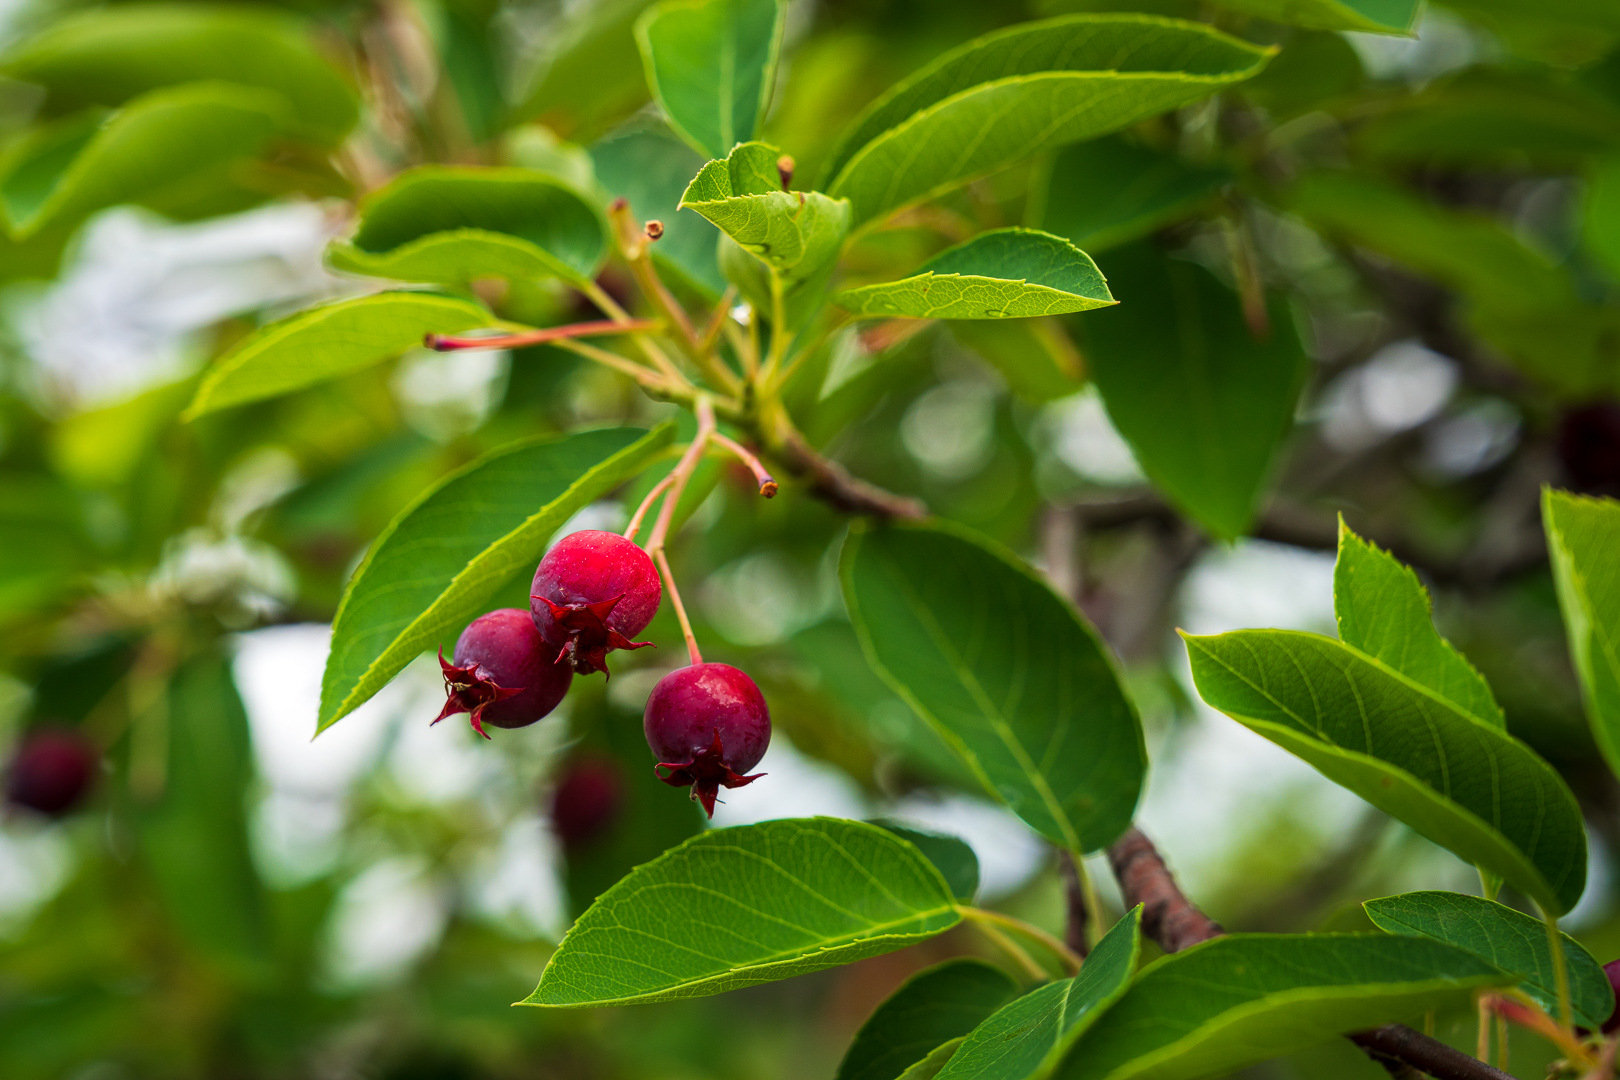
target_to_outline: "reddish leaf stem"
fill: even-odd
[[[758,483],[760,495],[768,499],[774,497],[778,490],[778,484],[755,455],[739,443],[716,431],[710,435],[710,440],[728,450],[750,469]]]
[[[532,346],[562,339],[619,334],[656,330],[661,325],[655,320],[633,320],[621,322],[610,320],[599,320],[545,328],[517,333],[476,337],[452,336],[429,333],[424,338],[425,347],[443,352],[471,349],[505,349]]]

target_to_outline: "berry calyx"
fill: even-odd
[[[619,817],[623,806],[623,780],[621,768],[610,757],[586,756],[572,761],[565,768],[552,795],[550,816],[554,832],[566,851],[576,851],[605,833]]]
[[[605,655],[613,649],[637,649],[653,644],[630,640],[654,618],[663,592],[656,568],[647,553],[632,541],[614,533],[586,529],[563,538],[539,562],[531,588],[531,609],[534,623],[559,665],[570,666],[581,674],[607,670]]]
[[[64,815],[81,801],[91,786],[100,753],[90,741],[75,731],[63,729],[41,729],[25,737],[12,760],[7,775],[5,793],[8,803],[54,817]]]
[[[692,796],[711,818],[718,789],[741,787],[766,774],[743,775],[760,762],[770,742],[771,726],[768,709],[758,686],[743,672],[726,664],[709,662],[678,669],[659,680],[648,699],[644,715],[644,733],[655,756],[660,759],[654,770],[659,779],[673,786],[690,786]]]
[[[447,700],[434,724],[455,713],[468,712],[473,729],[486,738],[485,723],[506,729],[530,725],[551,712],[567,693],[574,672],[567,666],[552,663],[552,655],[527,612],[516,608],[494,610],[471,622],[458,639],[451,663],[445,660],[441,649],[439,658],[446,684]]]

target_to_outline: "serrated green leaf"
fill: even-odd
[[[954,319],[1024,318],[1072,313],[1115,304],[1104,277],[1087,254],[1059,236],[1030,229],[1010,228],[985,232],[936,256],[907,278],[840,291],[833,301],[856,315]]]
[[[920,830],[889,820],[879,819],[872,822],[887,829],[916,846],[942,874],[955,897],[963,903],[971,903],[977,892],[980,880],[979,864],[972,847],[957,837]]]
[[[314,307],[270,324],[248,336],[211,366],[185,416],[189,419],[213,411],[290,392],[378,363],[421,345],[426,333],[453,333],[490,324],[494,319],[486,309],[469,300],[423,292],[384,292]]]
[[[1353,31],[1410,36],[1421,4],[1419,0],[1219,0],[1220,6],[1258,16],[1283,24],[1316,29]]]
[[[1611,499],[1584,497],[1548,489],[1543,496],[1543,517],[1552,568],[1572,658],[1580,680],[1589,726],[1611,769],[1620,775],[1620,556],[1620,502]]]
[[[1452,645],[1439,635],[1432,621],[1429,596],[1414,572],[1391,555],[1353,533],[1341,518],[1334,578],[1334,604],[1340,640],[1452,702],[1464,714],[1502,730],[1507,723],[1485,679]]]
[[[1195,23],[1137,15],[1080,15],[1022,24],[981,37],[949,52],[889,90],[857,120],[830,158],[821,187],[832,197],[847,197],[854,204],[853,221],[858,226],[1043,149],[1102,135],[1201,98],[1260,71],[1269,52]]]
[[[950,929],[961,917],[939,872],[914,847],[878,826],[829,818],[779,820],[706,832],[637,869],[601,896],[567,933],[526,1004],[561,1007],[621,1004],[702,996],[819,970],[898,949]]]
[[[445,478],[399,514],[379,536],[348,583],[333,622],[332,646],[323,677],[317,734],[370,698],[422,651],[453,643],[453,633],[480,613],[497,590],[537,564],[552,533],[572,515],[645,467],[672,439],[673,427],[667,423],[649,432],[633,428],[602,429],[561,437],[524,441],[493,452]]]
[[[1004,1006],[973,1030],[941,1073],[941,1080],[1034,1080],[1049,1075],[1067,1051],[1128,989],[1140,951],[1141,905],[1136,906],[1107,932],[1087,957],[1077,976],[1045,985]]]
[[[1046,837],[1072,851],[1094,851],[1111,842],[1128,825],[1141,789],[1146,760],[1139,719],[1105,647],[1081,615],[1013,556],[960,529],[943,525],[872,528],[857,524],[845,544],[840,567],[846,604],[870,664],[951,746],[990,792]]]
[[[464,284],[477,278],[498,277],[529,279],[556,277],[580,286],[592,280],[608,254],[607,227],[597,209],[556,177],[531,169],[428,165],[409,170],[361,202],[359,227],[351,241],[333,244],[327,259],[337,269],[378,277],[448,284]]]
[[[665,0],[642,14],[635,28],[649,87],[664,111],[672,128],[695,149],[711,158],[723,158],[736,144],[751,141],[763,119],[773,87],[787,6],[779,0]]]
[[[1503,971],[1523,977],[1522,987],[1553,1015],[1558,1013],[1557,981],[1545,922],[1482,897],[1439,891],[1419,891],[1366,901],[1362,906],[1374,924],[1389,934],[1426,937],[1451,944],[1483,959]],[[1576,1022],[1596,1031],[1614,1010],[1615,996],[1601,965],[1587,950],[1567,934],[1561,934]]]
[[[738,146],[723,160],[711,161],[703,167],[684,192],[679,205],[696,211],[781,278],[784,292],[790,303],[818,290],[830,273],[849,223],[849,203],[816,192],[784,191],[777,168],[780,152],[767,144],[755,142]]]
[[[224,83],[199,83],[149,92],[109,115],[83,117],[39,132],[8,155],[0,182],[0,204],[13,239],[25,239],[51,226],[71,224],[104,207],[141,200],[206,168],[256,153],[273,132],[284,107],[277,94]]]
[[[275,91],[288,105],[280,120],[293,133],[325,143],[337,143],[358,120],[358,102],[353,87],[314,46],[302,22],[287,15],[250,7],[195,4],[135,3],[87,11],[62,19],[0,58],[0,74],[46,87],[51,105],[59,111],[87,105],[116,106],[149,91],[186,82],[218,81]]]
[[[895,1080],[946,1042],[960,1039],[1016,994],[1016,985],[1001,969],[977,959],[959,958],[928,968],[909,979],[873,1012],[854,1038],[835,1075],[835,1080]]]
[[[687,286],[713,300],[723,293],[727,285],[718,265],[718,231],[691,209],[678,209],[682,195],[694,175],[706,162],[682,142],[657,131],[634,131],[597,142],[589,149],[598,181],[610,196],[626,198],[637,219],[659,219],[666,229],[662,238],[651,247],[651,256],[661,269],[672,270]]]
[[[1474,955],[1436,941],[1353,934],[1247,934],[1222,937],[1163,958],[1145,968],[1124,996],[1083,1036],[1055,1075],[1068,1080],[1182,1080],[1225,1074],[1252,1063],[1305,1048],[1337,1035],[1408,1018],[1425,1010],[1467,1004],[1474,989],[1512,980]]]
[[[1454,703],[1368,655],[1338,641],[1309,633],[1275,630],[1247,630],[1206,637],[1186,636],[1195,684],[1204,701],[1300,757],[1327,776],[1465,860],[1496,873],[1556,915],[1570,910],[1585,887],[1586,836],[1575,798],[1554,769],[1518,739],[1461,711]]]
[[[1041,228],[1066,238],[1084,250],[1095,253],[1144,236],[1195,212],[1234,178],[1227,169],[1198,165],[1111,137],[1065,147],[1054,158],[1047,182]]]
[[[1169,257],[1145,243],[1116,251],[1105,259],[1108,275],[1125,303],[1084,322],[1087,366],[1112,419],[1146,473],[1169,500],[1221,539],[1232,539],[1247,532],[1274,459],[1293,422],[1296,401],[1309,366],[1287,305],[1278,299],[1268,304],[1269,338],[1256,341],[1244,320],[1239,297],[1201,266]]]

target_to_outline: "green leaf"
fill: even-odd
[[[337,269],[378,277],[459,285],[480,278],[536,279],[558,277],[578,286],[591,281],[608,255],[607,227],[596,208],[555,177],[530,169],[428,165],[409,170],[361,202],[359,228],[350,242],[334,243],[327,259]]]
[[[252,786],[253,758],[247,718],[225,660],[205,656],[180,667],[167,688],[166,708],[134,718],[138,737],[151,734],[151,725],[161,725],[163,753],[156,773],[143,781],[161,786],[161,795],[152,804],[138,803],[132,818],[139,847],[158,893],[180,937],[241,976],[263,975],[270,962],[270,930],[265,892],[254,866],[249,844],[246,793]],[[131,775],[131,785],[139,790],[143,777]]]
[[[1064,329],[1062,319],[1036,319],[1006,320],[953,320],[946,324],[959,343],[971,350],[999,372],[1014,394],[1037,403],[1045,403],[1076,393],[1084,385],[1083,363],[1078,350]]]
[[[443,479],[400,513],[376,540],[348,583],[334,619],[332,646],[323,678],[317,734],[366,701],[423,650],[452,643],[454,632],[482,612],[494,592],[537,564],[549,536],[571,516],[641,470],[671,441],[673,428],[667,423],[649,432],[633,428],[606,429],[520,442],[491,453]]]
[[[1118,308],[1086,321],[1084,345],[1089,371],[1101,394],[1112,422],[1130,445],[1140,465],[1169,500],[1219,538],[1232,539],[1247,532],[1274,459],[1293,422],[1296,402],[1309,365],[1287,304],[1277,299],[1268,304],[1269,338],[1258,342],[1248,330],[1238,296],[1202,267],[1167,256],[1145,243],[1114,252],[1105,260],[1113,286],[1125,300]]]
[[[1080,15],[1022,24],[981,37],[947,53],[886,92],[856,121],[828,162],[823,186],[830,196],[850,198],[857,226],[971,180],[1043,149],[1099,136],[1200,99],[1259,72],[1270,52],[1194,23],[1137,15]]]
[[[426,333],[453,333],[492,324],[494,316],[471,300],[422,292],[384,292],[314,307],[267,325],[245,338],[211,366],[185,416],[189,419],[213,411],[290,392],[375,364],[420,346]]]
[[[118,106],[149,91],[187,82],[218,81],[273,91],[288,105],[279,118],[290,133],[334,145],[358,120],[358,102],[353,87],[314,45],[301,20],[277,13],[242,6],[136,3],[85,11],[54,23],[0,59],[0,74],[44,86],[56,111],[91,105]]]
[[[1206,702],[1310,763],[1317,770],[1465,860],[1496,873],[1556,915],[1570,910],[1584,889],[1586,865],[1586,840],[1576,800],[1555,770],[1518,739],[1461,711],[1453,701],[1355,648],[1315,634],[1276,630],[1243,630],[1216,636],[1186,637],[1195,685]]]
[[[1620,155],[1596,164],[1586,190],[1583,211],[1583,240],[1615,279],[1620,279]]]
[[[1620,333],[1620,310],[1586,303],[1569,274],[1489,217],[1441,209],[1397,188],[1349,174],[1317,172],[1295,187],[1291,207],[1324,232],[1386,255],[1456,291],[1465,298],[1465,314],[1471,329],[1497,346],[1518,367],[1545,384],[1570,396],[1612,391],[1616,385],[1614,341]]]
[[[914,847],[878,826],[829,818],[777,820],[754,825],[708,831],[638,868],[601,896],[567,933],[526,1004],[561,1007],[621,1004],[702,996],[815,971],[894,950],[935,935],[961,920],[944,879]]]
[[[957,837],[919,830],[890,820],[879,819],[873,822],[908,841],[918,848],[940,872],[947,882],[953,895],[962,903],[971,903],[977,892],[980,880],[979,864],[972,847]]]
[[[643,13],[635,28],[649,87],[667,116],[671,127],[689,144],[709,158],[723,158],[736,144],[751,141],[763,119],[772,92],[787,6],[779,0],[665,0]]]
[[[1506,729],[1506,721],[1484,677],[1448,642],[1440,636],[1432,621],[1429,596],[1413,571],[1386,552],[1355,535],[1340,517],[1338,555],[1334,575],[1334,603],[1340,640],[1451,702],[1461,713],[1500,729]]]
[[[1065,147],[1055,156],[1047,183],[1041,227],[1066,238],[1080,248],[1095,253],[1141,237],[1189,215],[1211,200],[1217,191],[1234,180],[1229,170],[1198,165],[1111,137]]]
[[[1611,769],[1620,775],[1620,559],[1620,501],[1583,497],[1548,489],[1543,495],[1543,518],[1554,577],[1574,665],[1579,676],[1589,725]]]
[[[1314,29],[1354,31],[1411,36],[1421,0],[1219,0],[1220,6],[1258,16],[1280,23]]]
[[[869,662],[891,687],[946,740],[990,792],[1046,837],[1074,852],[1097,850],[1114,840],[1128,825],[1141,789],[1146,760],[1139,719],[1104,645],[1078,611],[1013,556],[962,530],[944,525],[873,528],[858,523],[845,545],[840,564],[845,600]]]
[[[784,295],[792,302],[817,291],[831,272],[848,225],[849,203],[814,192],[784,191],[777,168],[780,151],[764,143],[754,142],[738,146],[724,159],[706,163],[684,192],[679,207],[694,209],[781,278]]]
[[[1066,1080],[1179,1080],[1222,1075],[1252,1063],[1303,1049],[1337,1035],[1407,1019],[1423,1010],[1467,1004],[1474,988],[1504,984],[1511,979],[1469,953],[1435,941],[1352,934],[1245,934],[1222,937],[1163,958],[1145,968],[1124,996],[1084,1035],[1056,1074]]]
[[[146,198],[209,167],[257,153],[274,129],[283,104],[270,92],[220,83],[203,83],[152,91],[104,118],[87,116],[41,130],[9,154],[0,181],[0,205],[14,239],[25,239],[52,225],[73,223],[102,208]]]
[[[1043,986],[999,1009],[968,1035],[940,1076],[944,1080],[1028,1080],[1049,1075],[1067,1051],[1127,990],[1140,952],[1141,905],[1136,906],[1109,930],[1087,957],[1078,975]]]
[[[1029,229],[1009,228],[985,232],[936,256],[907,278],[840,291],[833,302],[860,316],[959,319],[1023,318],[1072,313],[1115,304],[1104,278],[1088,255],[1061,237]]]
[[[664,236],[651,247],[651,256],[662,270],[672,270],[681,281],[710,300],[720,297],[727,285],[718,265],[718,232],[693,210],[677,208],[689,181],[706,162],[683,143],[657,131],[635,131],[597,142],[589,149],[598,181],[610,196],[626,198],[637,219],[659,219],[665,226]]]
[[[858,1032],[836,1071],[835,1080],[894,1080],[946,1042],[962,1037],[1016,994],[1013,981],[997,967],[976,959],[958,958],[927,969],[910,978],[874,1011]]]
[[[948,1063],[963,1043],[963,1039],[959,1037],[939,1045],[925,1057],[912,1065],[899,1075],[895,1080],[934,1080]]]
[[[1430,938],[1451,944],[1484,959],[1502,971],[1523,977],[1523,988],[1552,1014],[1557,1015],[1557,982],[1545,922],[1482,897],[1439,891],[1419,891],[1366,901],[1362,906],[1376,927],[1390,934]],[[1561,934],[1576,1022],[1596,1031],[1614,1010],[1615,996],[1601,965],[1587,950],[1567,934]]]

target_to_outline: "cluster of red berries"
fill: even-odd
[[[485,725],[512,729],[532,724],[552,711],[565,695],[575,674],[607,673],[606,655],[617,649],[639,649],[652,643],[633,641],[658,611],[663,589],[651,557],[633,541],[613,533],[587,529],[564,537],[541,559],[533,579],[530,610],[498,609],[473,620],[456,643],[452,662],[440,657],[448,698],[436,722],[456,713],[469,712],[473,728],[486,737]],[[644,715],[644,733],[658,762],[654,773],[672,786],[688,786],[710,815],[719,787],[740,787],[763,774],[746,775],[762,758],[770,739],[770,718],[761,691],[745,673],[722,663],[695,663],[662,677],[649,696]]]

